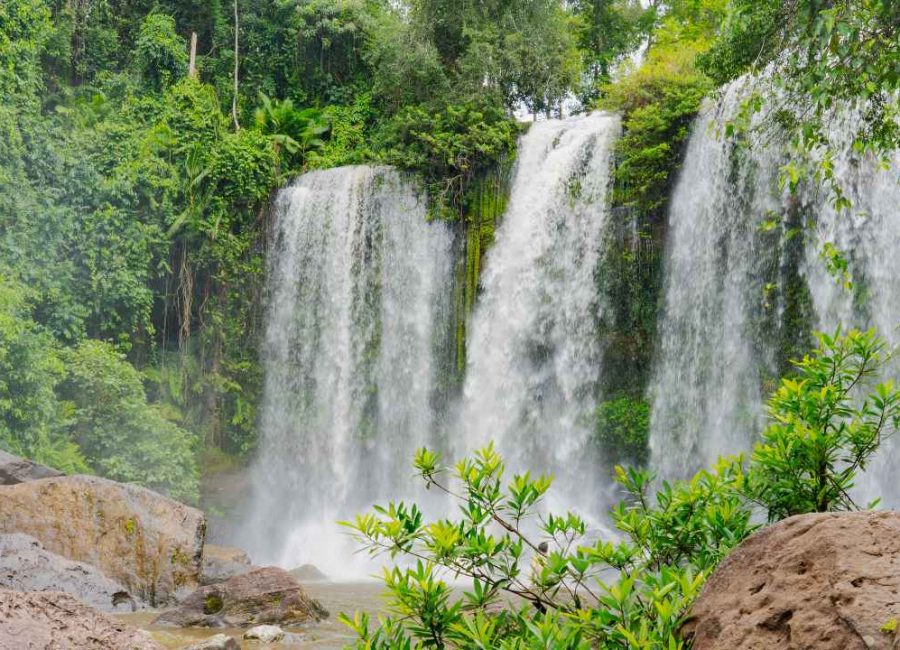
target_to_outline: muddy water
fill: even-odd
[[[169,649],[180,649],[215,635],[225,633],[237,639],[244,650],[283,648],[294,650],[342,648],[353,641],[353,636],[346,627],[339,622],[337,617],[340,612],[351,613],[358,611],[364,611],[374,615],[383,610],[382,592],[383,586],[377,582],[357,583],[308,583],[303,586],[310,596],[319,600],[332,614],[329,618],[319,623],[284,630],[289,633],[284,642],[277,644],[260,644],[241,639],[243,629],[212,629],[198,628],[184,629],[158,628],[150,625],[157,613],[143,613],[127,614],[116,616],[134,626],[148,631],[158,643]]]

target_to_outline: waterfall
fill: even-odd
[[[493,440],[513,470],[555,471],[558,487],[571,503],[601,507],[589,482],[601,471],[589,462],[593,456],[588,444],[600,370],[600,349],[596,327],[601,313],[596,280],[604,231],[609,215],[608,195],[613,144],[621,129],[617,118],[603,113],[535,123],[520,141],[509,205],[485,262],[481,295],[471,322],[467,371],[461,408],[459,441],[468,452]]]
[[[440,374],[447,371],[444,360],[452,317],[452,236],[444,223],[427,223],[425,202],[411,182],[391,168],[359,166],[307,173],[281,192],[276,200],[273,246],[269,253],[267,322],[263,359],[265,373],[259,456],[254,471],[253,511],[245,536],[255,559],[290,567],[310,561],[334,577],[354,573],[347,564],[354,547],[338,530],[337,521],[367,509],[376,501],[398,498],[412,483],[410,463],[415,447],[437,444]]]
[[[719,455],[743,451],[762,422],[761,365],[770,369],[769,350],[757,331],[757,318],[763,310],[765,265],[770,253],[757,228],[771,210],[778,210],[781,197],[772,191],[780,161],[768,148],[756,149],[744,161],[732,140],[719,137],[722,126],[735,114],[743,95],[743,85],[731,86],[718,103],[707,103],[696,120],[688,144],[684,164],[670,202],[667,249],[664,265],[663,309],[659,324],[657,360],[649,389],[652,405],[650,442],[652,463],[664,477],[682,477],[715,461]]]
[[[857,122],[855,112],[849,111],[840,115],[831,125],[831,139],[840,147],[835,160],[835,173],[852,204],[851,212],[836,212],[830,202],[814,195],[807,199],[817,204],[816,224],[810,235],[803,266],[808,281],[815,318],[813,325],[821,331],[833,332],[837,326],[865,328],[874,327],[892,348],[900,346],[900,285],[897,262],[900,257],[900,152],[894,152],[889,169],[882,169],[868,157],[862,158],[851,150],[851,133]],[[889,507],[900,507],[900,488],[895,475],[900,459],[900,442],[892,437],[887,439],[875,460],[858,482],[858,495],[863,502],[881,497]],[[826,242],[834,245],[848,261],[853,287],[845,290],[827,270],[820,256],[823,246]],[[900,359],[894,359],[889,369],[892,377],[900,381]]]
[[[833,331],[837,325],[874,327],[893,344],[900,343],[900,290],[892,262],[900,253],[900,187],[897,183],[899,164],[889,171],[879,170],[873,160],[859,158],[850,149],[854,112],[844,111],[829,121],[829,138],[839,149],[834,172],[854,205],[851,215],[835,213],[828,192],[811,182],[794,195],[778,187],[778,171],[789,157],[785,147],[770,133],[756,133],[743,148],[722,135],[726,122],[735,117],[753,82],[744,79],[727,86],[717,101],[706,104],[694,124],[683,167],[670,203],[663,305],[655,367],[648,391],[653,404],[650,441],[652,464],[664,477],[683,477],[715,461],[719,455],[747,451],[765,424],[763,401],[785,369],[788,357],[808,350],[812,330]],[[824,242],[831,242],[848,257],[856,285],[849,293],[828,272],[820,256]],[[900,503],[900,491],[886,472],[872,471],[863,490],[867,494],[885,494],[889,502]],[[779,224],[774,230],[761,227],[774,216]],[[896,454],[888,448],[880,455],[884,464]]]

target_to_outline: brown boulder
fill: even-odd
[[[39,479],[62,476],[63,473],[30,460],[15,456],[0,450],[0,485],[12,485]]]
[[[693,641],[693,650],[859,650],[900,648],[900,594],[900,512],[872,512],[813,514],[794,517],[765,528],[742,543],[720,564],[705,585],[681,631],[685,639]]]
[[[54,650],[58,649],[101,650],[123,649],[134,650],[163,650],[161,646],[152,640],[148,635],[110,617],[95,611],[68,594],[54,592],[28,593],[0,590],[0,650]]]
[[[66,476],[0,487],[0,533],[23,532],[39,540],[47,550],[74,561],[93,565],[111,579],[121,584],[134,596],[155,605],[175,600],[176,591],[193,589],[199,583],[201,556],[205,532],[205,520],[201,512],[147,489],[91,476]]]
[[[253,569],[249,556],[243,550],[236,548],[211,544],[205,544],[203,551],[201,583],[203,586],[223,582],[234,576],[246,573]]]
[[[284,570],[266,566],[232,578],[224,582],[199,589],[182,601],[176,608],[163,613],[153,623],[183,627],[244,627],[266,623],[290,625],[320,620],[328,616],[328,612],[316,601],[308,596],[297,581]]]

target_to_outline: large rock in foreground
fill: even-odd
[[[0,450],[0,485],[12,485],[45,478],[64,476],[61,472],[20,457],[12,455]]]
[[[222,583],[201,588],[189,596],[175,608],[160,615],[153,623],[186,627],[244,627],[266,623],[292,625],[318,621],[328,616],[328,612],[316,601],[308,596],[297,581],[284,570],[266,566],[232,578]]]
[[[693,642],[693,650],[859,650],[900,648],[900,521],[900,512],[862,512],[796,516],[771,526],[747,539],[722,562],[703,588],[681,633]]]
[[[70,595],[56,592],[28,593],[0,590],[0,650],[54,650],[58,649],[99,650],[164,650],[147,635],[88,607]]]
[[[147,489],[91,476],[69,476],[0,487],[0,533],[23,532],[39,540],[47,550],[77,562],[83,562],[97,567],[108,577],[124,586],[132,595],[153,605],[174,601],[177,590],[188,592],[199,584],[201,556],[205,532],[205,520],[201,512]]]
[[[0,536],[0,588],[24,592],[39,592],[48,591],[63,592],[73,596],[95,609],[106,612],[133,611],[143,604],[131,597],[123,586],[111,580],[93,566],[68,560],[44,549],[36,539],[21,533]]]

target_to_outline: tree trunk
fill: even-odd
[[[191,35],[188,76],[191,78],[196,78],[197,74],[196,67],[197,33],[192,31]]]

